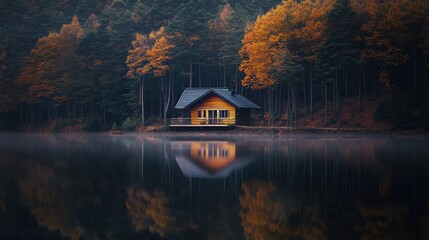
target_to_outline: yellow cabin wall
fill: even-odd
[[[227,120],[225,124],[226,125],[236,124],[235,123],[236,110],[235,107],[221,98],[215,95],[206,98],[199,104],[195,106],[191,109],[191,114],[192,124],[195,125],[205,124],[203,120],[198,118],[198,111],[201,110],[229,110],[230,112],[230,117],[228,118],[223,118]],[[208,111],[206,114],[206,118],[208,118]],[[219,117],[219,112],[217,115],[218,119]]]

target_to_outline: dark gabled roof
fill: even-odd
[[[177,109],[187,109],[195,103],[200,100],[212,93],[218,96],[229,103],[238,108],[256,109],[260,109],[260,107],[246,98],[236,93],[232,94],[228,89],[210,88],[186,88],[182,94],[175,107]]]

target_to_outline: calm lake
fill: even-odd
[[[0,135],[0,239],[266,239],[429,239],[429,138],[424,136],[378,135],[325,135],[213,134],[185,133],[140,135],[136,134],[115,135],[99,134],[4,134]]]

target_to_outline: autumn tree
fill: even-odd
[[[273,88],[282,83],[289,85],[289,102],[292,102],[292,106],[289,110],[295,120],[295,125],[297,125],[296,83],[304,80],[300,76],[305,68],[306,63],[314,62],[316,58],[316,52],[318,48],[323,41],[324,32],[326,29],[326,23],[325,16],[331,5],[331,1],[308,1],[296,2],[292,0],[285,0],[275,8],[257,19],[254,25],[249,26],[243,40],[243,46],[240,51],[241,56],[243,60],[240,69],[245,73],[245,77],[242,82],[243,86],[256,90],[268,88]]]
[[[51,33],[47,36],[39,39],[36,46],[33,50],[23,69],[21,74],[18,79],[19,83],[27,88],[26,97],[22,100],[30,104],[35,104],[47,98],[52,99],[55,106],[69,100],[70,94],[67,90],[71,80],[67,78],[65,74],[74,56],[75,50],[84,34],[84,32],[78,21],[77,17],[74,17],[71,23],[63,25],[60,31]]]
[[[416,67],[417,51],[419,47],[425,48],[425,39],[420,37],[424,35],[424,23],[427,18],[427,11],[429,11],[429,3],[426,1],[397,0],[393,1],[364,1],[363,6],[364,10],[362,13],[367,15],[367,21],[361,26],[365,34],[365,39],[366,47],[362,53],[362,58],[367,59],[373,59],[379,62],[380,66],[379,80],[386,91],[392,90],[391,72],[392,68],[398,67],[403,65],[413,58],[413,90],[415,95],[416,85]]]
[[[161,27],[158,31],[153,31],[147,35],[137,33],[135,39],[132,43],[133,48],[129,52],[126,63],[129,69],[127,75],[133,78],[140,77],[140,84],[141,88],[140,93],[142,109],[142,124],[144,124],[144,75],[152,73],[155,77],[164,77],[170,68],[169,62],[172,58],[171,51],[174,47],[165,31],[165,28]],[[164,98],[164,121],[166,121],[166,117],[170,100],[171,90],[170,80],[172,76],[170,72],[170,77],[165,85],[164,79],[162,78],[161,87]],[[167,86],[167,90],[165,90],[165,86]]]

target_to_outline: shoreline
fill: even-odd
[[[21,131],[0,131],[0,133],[31,133],[54,134],[92,134],[96,133],[112,135],[143,134],[171,134],[176,135],[180,134],[187,135],[196,134],[213,135],[220,134],[218,135],[245,134],[274,134],[278,135],[289,134],[366,134],[379,134],[394,135],[398,134],[413,135],[429,135],[429,131],[421,128],[413,129],[385,128],[344,128],[322,127],[318,128],[314,127],[296,127],[298,128],[281,126],[235,126],[231,129],[207,129],[203,130],[199,129],[194,129],[172,130],[168,128],[155,128],[152,126],[148,126],[144,128],[141,127],[131,131],[118,130],[96,131],[87,131],[80,129],[73,131],[67,131],[63,130],[55,131],[50,131],[45,129]]]

